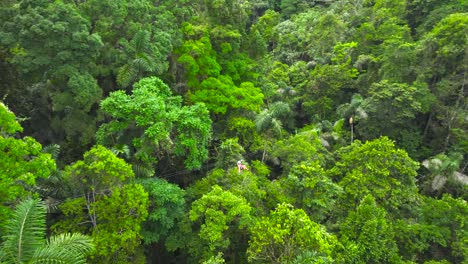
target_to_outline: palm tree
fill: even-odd
[[[347,118],[350,125],[351,135],[351,143],[353,142],[354,136],[354,124],[361,119],[365,119],[367,118],[367,114],[364,109],[363,110],[362,104],[364,100],[362,96],[359,94],[354,94],[351,99],[350,103],[346,103],[342,105],[340,105],[337,109],[337,113],[346,120]]]
[[[139,30],[135,35],[129,44],[128,51],[128,56],[130,57],[130,61],[126,64],[119,68],[117,76],[117,80],[118,84],[122,87],[128,87],[140,78],[144,76],[145,73],[160,73],[163,71],[161,63],[158,64],[154,54],[158,52],[151,46],[151,33],[145,30]]]
[[[276,134],[277,135],[281,135],[282,127],[282,123],[280,119],[288,116],[291,111],[289,105],[283,102],[275,102],[268,108],[270,109],[265,109],[256,116],[255,120],[255,124],[258,132],[262,133],[267,137],[271,137]],[[262,162],[264,161],[266,153],[267,141],[265,139],[265,144],[262,156]]]
[[[463,173],[463,169],[459,167],[461,167],[461,163],[463,160],[463,155],[460,153],[454,152],[456,153],[450,153],[447,155],[442,153],[423,161],[422,164],[428,171],[429,180],[427,182],[426,191],[432,192],[436,192],[439,194],[443,192],[451,192],[447,188],[446,183],[450,181],[456,184],[463,185],[468,185],[468,176]]]
[[[52,237],[47,241],[45,241],[45,222],[46,208],[44,203],[37,199],[27,199],[19,204],[16,208],[13,216],[5,227],[6,232],[1,236],[4,241],[0,250],[0,263],[77,263],[86,263],[86,256],[94,250],[94,246],[91,239],[84,235],[78,233],[68,234],[62,234]]]

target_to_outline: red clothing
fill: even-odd
[[[249,170],[246,166],[242,164],[238,164],[238,171],[240,174],[241,170]]]

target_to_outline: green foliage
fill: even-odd
[[[338,186],[337,184],[333,183],[331,179],[327,177],[325,170],[324,170],[317,161],[312,163],[304,163],[293,166],[287,176],[279,179],[279,183],[287,197],[292,197],[291,202],[296,208],[300,208],[307,212],[313,221],[320,222],[324,220],[333,210],[336,199],[342,191],[342,187]]]
[[[298,60],[327,62],[331,57],[333,48],[338,42],[343,42],[347,34],[346,28],[346,24],[342,21],[338,15],[331,13],[323,13],[317,8],[312,8],[295,16],[289,20],[284,21],[276,25],[274,29],[276,38],[277,37],[274,50],[274,57],[283,62],[290,64]]]
[[[83,145],[89,144],[94,141],[94,135],[96,131],[96,118],[92,118],[94,114],[92,108],[96,106],[100,102],[102,95],[102,91],[97,82],[89,73],[73,72],[68,75],[68,80],[65,87],[60,90],[52,91],[50,95],[52,102],[52,107],[55,112],[63,114],[60,116],[53,117],[52,126],[55,131],[59,131],[64,130],[67,140],[71,142],[76,141]]]
[[[15,136],[15,133],[22,131],[21,125],[15,120],[15,116],[4,104],[0,102],[0,195],[0,226],[3,224],[11,210],[7,205],[15,201],[26,197],[31,194],[30,190],[36,183],[36,179],[48,177],[55,168],[55,163],[50,154],[43,153],[41,144],[34,139],[28,136],[21,138]]]
[[[14,114],[8,109],[9,108],[2,103],[4,102],[0,102],[0,134],[3,138],[4,137],[8,136],[9,134],[13,134],[17,132],[21,132],[24,130],[23,129],[20,124],[16,121],[16,118]]]
[[[351,65],[351,58],[353,51],[358,44],[354,42],[343,44],[339,43],[334,46],[333,51],[329,56],[332,62],[329,64],[319,64],[314,67],[310,74],[312,79],[311,84],[302,86],[299,92],[302,106],[307,114],[314,117],[314,121],[325,120],[332,120],[334,111],[343,101],[345,89],[351,90],[355,85],[354,80],[358,75],[358,71]]]
[[[261,141],[262,138],[255,128],[255,123],[252,119],[243,117],[231,117],[227,122],[227,128],[226,137],[230,137],[230,138],[234,137],[238,139],[239,144],[243,146],[250,146],[257,143]]]
[[[61,2],[53,3],[40,2],[34,3],[26,1],[19,5],[15,5],[14,8],[15,15],[12,21],[8,21],[2,29],[1,35],[3,44],[20,51],[13,53],[12,63],[21,67],[23,73],[34,73],[36,78],[44,72],[43,68],[49,68],[48,77],[54,76],[54,74],[60,75],[60,71],[72,66],[76,69],[86,69],[88,64],[93,62],[93,58],[96,56],[98,48],[102,45],[99,35],[89,33],[90,26],[88,21],[81,16],[73,5]],[[15,34],[21,30],[22,34]]]
[[[221,264],[225,263],[225,261],[222,256],[223,255],[222,253],[218,253],[218,255],[212,257],[206,261],[205,261],[201,264]]]
[[[46,197],[50,232],[79,231],[95,237],[98,251],[87,261],[98,263],[248,263],[466,263],[466,219],[468,130],[467,115],[467,0],[260,0],[256,1],[240,0],[140,0],[136,1],[118,0],[2,0],[0,10],[0,98],[21,119],[21,126],[2,103],[0,107],[0,227],[9,219],[14,204],[25,197]],[[329,227],[340,239],[326,253],[313,238],[326,232],[314,224],[307,230],[311,220]],[[62,254],[53,241],[42,254]],[[285,217],[265,216],[279,204]],[[238,173],[235,164],[242,158],[250,170]],[[418,166],[413,157],[425,166],[416,172]],[[301,245],[296,232],[307,242]],[[155,173],[169,181],[154,179]]]
[[[328,261],[332,261],[333,252],[338,243],[336,237],[326,232],[325,228],[312,221],[302,209],[296,209],[291,205],[283,203],[277,206],[276,210],[271,212],[269,216],[261,218],[251,229],[251,238],[249,242],[248,255],[249,262],[256,263],[291,263],[298,256],[306,251],[317,252],[325,257]],[[316,263],[324,263],[319,261]]]
[[[464,175],[461,171],[461,164],[463,160],[463,154],[455,152],[453,153],[448,153],[448,155],[441,153],[422,162],[422,165],[427,169],[427,173],[424,178],[424,182],[420,185],[424,187],[424,193],[431,194],[435,194],[438,196],[443,193],[449,193],[456,197],[466,195],[463,190],[466,186],[468,180],[468,176]]]
[[[212,47],[209,36],[207,32],[207,28],[203,26],[197,26],[187,23],[182,26],[182,30],[187,38],[181,46],[174,51],[179,55],[178,62],[184,66],[187,83],[188,87],[195,88],[199,87],[201,81],[206,78],[211,77],[217,78],[221,71],[221,67],[216,59],[216,52]]]
[[[106,189],[119,187],[122,183],[129,179],[133,179],[134,175],[129,164],[120,158],[116,157],[113,153],[102,146],[99,145],[94,147],[83,155],[83,159],[66,168],[67,177],[75,189],[81,193],[86,193],[90,191],[101,191]]]
[[[287,173],[291,167],[302,162],[313,162],[317,161],[321,164],[325,164],[325,160],[327,159],[327,153],[326,149],[322,145],[320,139],[316,131],[310,130],[298,133],[290,138],[283,140],[276,141],[272,154],[274,157],[278,157],[281,161],[281,165],[285,173]]]
[[[249,1],[243,0],[238,1],[232,0],[222,0],[220,1],[202,1],[196,2],[194,6],[197,10],[199,15],[208,20],[209,23],[215,25],[229,25],[243,30],[245,26],[248,21],[248,16],[251,11],[251,5]]]
[[[189,215],[191,221],[199,226],[198,234],[200,241],[204,245],[203,252],[197,252],[197,254],[203,254],[205,259],[215,255],[216,252],[225,251],[231,246],[232,240],[235,236],[231,233],[247,233],[246,229],[252,224],[252,217],[250,213],[252,208],[243,197],[239,197],[229,191],[225,191],[215,184],[212,190],[204,195],[199,199],[193,202]]]
[[[178,157],[183,157],[186,168],[191,169],[200,168],[202,162],[207,159],[207,147],[211,134],[211,121],[208,116],[208,112],[203,104],[182,107],[181,103],[182,99],[178,96],[173,96],[168,86],[158,78],[152,77],[143,79],[134,85],[132,95],[128,95],[123,91],[117,91],[101,102],[102,109],[114,119],[102,125],[97,134],[98,142],[110,146],[121,144],[132,146],[132,153],[135,159],[150,165],[156,164],[158,160],[168,154]]]
[[[434,26],[439,21],[453,13],[458,13],[465,12],[467,7],[467,3],[463,1],[452,0],[448,1],[439,1],[431,0],[427,1],[415,0],[407,1],[407,5],[406,16],[408,20],[408,23],[417,34],[417,35],[421,35],[431,30]]]
[[[150,32],[143,30],[137,32],[129,44],[124,42],[120,44],[127,46],[128,52],[132,54],[128,56],[131,60],[126,64],[119,68],[117,76],[117,81],[121,87],[128,87],[143,76],[153,74],[161,74],[167,66],[163,61],[157,59],[161,59],[162,55],[155,45],[151,45],[151,39]]]
[[[45,205],[40,200],[30,199],[24,201],[17,206],[12,218],[8,222],[6,226],[6,232],[2,237],[5,241],[2,247],[3,255],[11,258],[10,261],[20,263],[30,261],[36,249],[40,247],[43,243],[43,238],[45,234]]]
[[[460,133],[467,129],[467,123],[464,117],[466,114],[466,91],[465,87],[466,77],[466,53],[465,48],[467,44],[466,36],[462,32],[466,31],[468,27],[467,17],[465,13],[456,13],[448,16],[437,23],[433,29],[422,37],[419,56],[424,59],[420,69],[420,74],[419,78],[428,83],[429,87],[436,98],[436,101],[432,110],[433,115],[428,122],[428,129],[431,133],[429,138],[430,144],[434,150],[433,154],[438,153],[440,149],[446,150],[451,149],[466,152],[466,133]]]
[[[244,148],[238,143],[238,138],[230,138],[222,142],[217,151],[217,158],[216,167],[226,170],[233,167],[239,160],[244,160],[243,156],[245,152]]]
[[[142,258],[138,254],[138,248],[143,238],[141,234],[141,225],[148,215],[148,195],[140,184],[127,184],[121,188],[113,190],[111,196],[104,196],[98,201],[91,205],[92,213],[98,215],[97,221],[97,225],[93,230],[92,236],[95,241],[97,252],[93,256],[94,262],[99,263],[107,262],[118,263],[142,263],[137,260]]]
[[[468,214],[468,205],[466,200],[453,198],[449,195],[443,195],[441,199],[435,199],[426,197],[419,211],[419,219],[421,223],[428,225],[432,228],[434,232],[433,239],[428,239],[428,243],[431,247],[424,252],[423,258],[430,259],[440,259],[440,253],[447,260],[452,263],[463,263],[468,257],[468,239],[468,229],[466,225],[466,217]],[[440,252],[443,247],[444,253]]]
[[[371,86],[369,93],[369,97],[363,100],[361,107],[367,114],[367,118],[360,121],[356,126],[356,131],[366,139],[372,139],[384,135],[389,137],[395,140],[412,154],[416,154],[416,149],[422,141],[414,127],[408,124],[418,116],[416,115],[429,111],[434,98],[425,85],[416,83],[412,85],[397,83],[391,83],[385,80]],[[408,138],[407,134],[414,134],[414,136]],[[398,130],[392,129],[399,126]]]
[[[131,166],[110,151],[101,146],[97,146],[84,154],[83,160],[78,161],[73,165],[67,167],[65,172],[67,181],[76,192],[76,196],[59,206],[63,214],[62,219],[52,227],[56,232],[61,230],[70,231],[79,231],[84,232],[92,236],[96,244],[96,251],[92,257],[94,263],[110,262],[115,263],[142,262],[138,249],[142,237],[140,233],[142,224],[148,215],[148,195],[140,184],[125,184],[134,177]]]
[[[201,82],[199,89],[194,91],[190,98],[194,103],[203,102],[212,113],[217,114],[226,114],[227,110],[240,109],[254,111],[258,111],[263,102],[263,95],[259,88],[255,87],[251,82],[242,82],[239,87],[235,85],[229,76],[220,75],[216,78],[212,77],[206,79]]]
[[[265,202],[269,186],[268,181],[264,175],[257,175],[250,171],[242,171],[239,174],[236,166],[236,162],[233,162],[228,170],[219,169],[215,169],[202,179],[196,182],[187,189],[187,198],[191,200],[196,200],[212,190],[213,186],[218,186],[231,193],[239,197],[244,197],[252,208],[252,213],[259,215],[266,213],[265,208]]]
[[[386,211],[377,205],[375,199],[370,195],[366,195],[359,204],[355,211],[350,211],[348,217],[340,227],[340,241],[344,244],[344,248],[351,249],[343,253],[346,262],[353,263],[400,263],[400,258],[398,254],[398,249],[395,242],[391,223],[386,218]]]
[[[22,85],[16,89],[18,93],[25,95],[19,102],[23,106],[21,115],[30,116],[30,125],[36,129],[43,129],[47,131],[39,134],[43,137],[48,137],[45,141],[59,143],[64,146],[65,153],[70,159],[73,154],[70,148],[83,149],[82,145],[88,145],[94,140],[93,136],[95,132],[97,119],[93,107],[99,102],[102,92],[93,75],[99,50],[103,44],[99,35],[90,33],[91,26],[89,21],[82,17],[75,5],[63,2],[21,1],[21,4],[13,5],[10,11],[12,15],[0,30],[0,43],[9,50],[9,60],[10,66],[18,69],[16,77],[24,79]]]
[[[146,245],[162,241],[164,241],[169,234],[175,230],[177,222],[181,220],[185,212],[185,202],[184,197],[185,191],[179,187],[166,181],[166,180],[155,178],[157,179],[145,179],[137,181],[140,185],[141,184],[149,196],[148,216],[142,227],[142,232],[143,240]]]
[[[412,160],[404,150],[396,148],[393,141],[385,137],[369,141],[364,144],[358,141],[340,151],[338,160],[331,172],[335,174],[335,178],[344,191],[337,202],[338,206],[346,211],[357,207],[362,199],[369,194],[374,197],[378,205],[383,206],[390,214],[402,214],[406,204],[410,203],[415,200],[417,192],[416,179],[418,163]]]
[[[4,241],[0,250],[0,261],[3,263],[86,263],[86,256],[90,254],[94,249],[94,245],[92,241],[89,237],[77,233],[67,234],[61,234],[52,237],[46,242],[44,238],[46,229],[45,214],[46,216],[46,208],[45,203],[37,199],[26,199],[18,204],[12,217],[8,222],[6,226],[6,231],[2,237]]]

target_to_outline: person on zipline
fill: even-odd
[[[245,166],[247,165],[242,164],[242,162],[240,159],[237,163],[238,171],[238,173],[241,173],[242,170],[250,170]]]

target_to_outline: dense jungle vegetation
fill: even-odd
[[[0,263],[384,263],[468,263],[468,101],[467,76],[468,3],[464,0],[53,0],[1,0],[0,11]],[[249,169],[237,171],[239,159]]]

